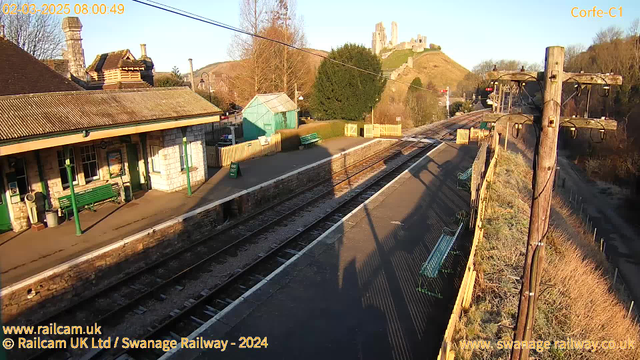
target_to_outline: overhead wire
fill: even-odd
[[[167,12],[218,27],[268,41],[299,51],[306,53],[313,56],[319,57],[323,59],[373,76],[385,78],[382,74],[358,67],[357,66],[333,59],[327,56],[287,43],[283,41],[271,38],[232,26],[197,14],[191,13],[181,9],[173,7],[151,0],[131,0],[137,3],[158,9]],[[429,89],[401,81],[389,78],[387,80],[410,87],[422,90],[429,91]]]

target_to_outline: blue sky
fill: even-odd
[[[297,0],[297,12],[303,19],[309,47],[328,50],[349,42],[370,46],[372,33],[377,22],[383,21],[390,39],[391,21],[397,21],[399,30],[399,41],[407,41],[419,33],[427,36],[427,42],[441,45],[444,52],[456,61],[469,69],[484,59],[515,59],[530,62],[543,62],[545,46],[581,43],[588,47],[596,31],[614,24],[626,30],[632,21],[640,15],[640,0],[597,1],[591,2],[578,0],[526,1],[394,0],[322,0]],[[120,0],[126,7],[123,15],[94,15],[80,16],[83,26],[83,43],[87,65],[100,53],[129,48],[137,58],[140,54],[139,43],[145,43],[158,71],[169,71],[175,64],[185,73],[188,68],[188,58],[192,58],[196,69],[213,62],[228,60],[228,48],[233,36],[233,32],[167,13],[127,0]],[[239,27],[239,0],[159,0],[160,2]],[[622,15],[615,18],[575,18],[571,16],[571,8],[590,9],[594,6],[607,11],[610,7],[622,8]]]

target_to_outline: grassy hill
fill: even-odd
[[[417,56],[426,52],[433,51],[438,51],[436,50],[426,49],[422,52],[416,53],[411,49],[406,49],[404,50],[399,50],[395,51],[390,55],[386,58],[382,60],[382,66],[383,70],[392,70],[398,68],[403,64],[407,62],[408,58],[412,56]]]
[[[415,77],[419,77],[425,86],[431,81],[438,89],[443,89],[449,86],[452,92],[458,83],[470,71],[465,68],[450,58],[441,51],[430,51],[425,53],[414,61],[414,67],[406,69],[397,79],[400,82],[388,81],[387,85],[383,94],[383,101],[391,96],[395,99],[399,100],[403,100],[409,87],[398,82],[409,84]]]

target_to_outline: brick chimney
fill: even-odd
[[[153,87],[154,83],[154,65],[152,59],[147,55],[147,51],[146,44],[140,44],[141,51],[141,55],[139,60],[143,62],[146,68],[141,72],[141,76],[142,80],[146,82]]]
[[[65,34],[67,48],[63,55],[64,59],[68,62],[70,73],[78,79],[86,82],[85,59],[82,44],[82,40],[81,36],[82,24],[78,17],[65,17],[62,23],[62,27]]]

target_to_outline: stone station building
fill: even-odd
[[[114,192],[128,199],[137,191],[153,189],[168,192],[184,189],[187,185],[183,139],[186,134],[191,185],[202,184],[207,178],[207,167],[204,125],[219,121],[222,111],[187,88],[151,88],[122,90],[80,91],[0,96],[0,167],[0,229],[20,231],[29,227],[30,222],[25,197],[30,193],[36,197],[38,222],[43,221],[45,209],[56,209],[60,207],[59,198],[70,194],[70,181],[65,165],[67,153],[72,166],[72,181],[76,193],[89,191],[108,184],[114,187]]]

